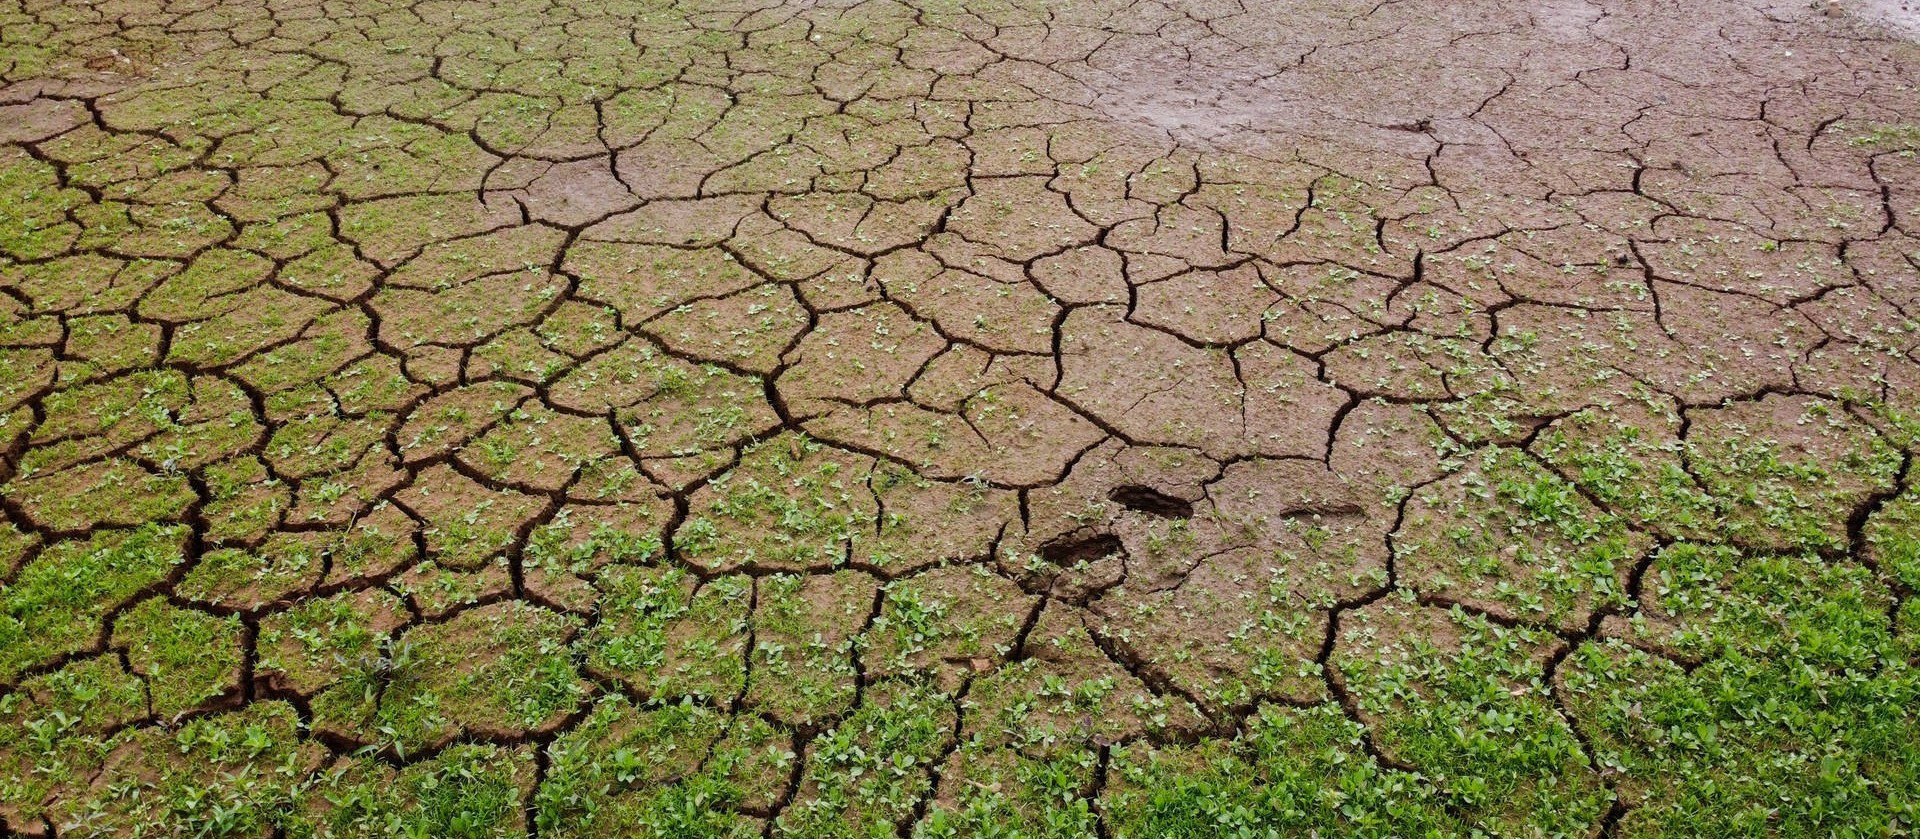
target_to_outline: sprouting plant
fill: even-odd
[[[343,682],[358,689],[364,701],[373,702],[394,686],[405,683],[417,676],[416,647],[409,639],[382,638],[377,652],[364,653],[350,657],[335,654],[336,661],[346,672]]]

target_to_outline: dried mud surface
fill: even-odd
[[[1920,418],[1920,51],[1904,4],[1784,0],[1131,0],[908,2],[461,0],[0,1],[0,836],[499,836],[1906,835],[1920,821],[1920,492],[1911,470]]]

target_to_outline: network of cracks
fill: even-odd
[[[1233,0],[922,1],[6,0],[0,14],[0,835],[866,836],[1567,835],[1896,835],[1920,821],[1920,493],[1911,472],[1920,430],[1920,48],[1834,4],[1792,2]]]

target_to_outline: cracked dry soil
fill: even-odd
[[[1641,0],[4,0],[0,29],[0,836],[336,836],[1900,836],[1920,825],[1920,416],[1920,59],[1902,3]]]

